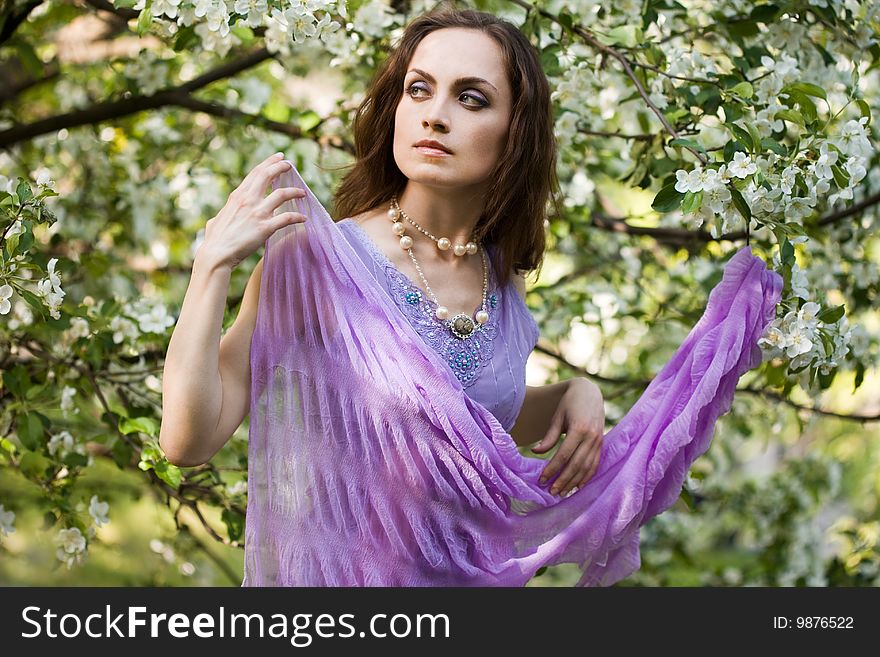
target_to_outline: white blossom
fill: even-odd
[[[40,167],[36,173],[36,184],[39,186],[54,189],[55,181],[51,179],[51,174],[48,169],[44,167]]]
[[[0,503],[0,536],[8,535],[15,532],[14,522],[16,514],[12,511],[7,511],[4,505]]]
[[[170,18],[176,18],[178,14],[178,8],[182,0],[153,0],[151,7],[153,17],[159,17],[164,14]]]
[[[390,12],[387,2],[383,2],[379,0],[370,0],[359,7],[352,21],[359,31],[367,36],[378,37],[383,37],[393,22],[393,16]]]
[[[89,513],[96,525],[100,527],[109,522],[107,516],[109,509],[109,504],[98,499],[97,495],[93,495],[90,500]]]
[[[48,273],[46,278],[39,281],[37,285],[36,295],[43,299],[49,309],[51,315],[55,320],[60,318],[59,308],[66,293],[61,287],[61,280],[59,275],[55,270],[55,266],[58,260],[57,258],[51,258],[48,263]]]
[[[56,557],[65,564],[70,569],[74,563],[81,563],[86,546],[86,541],[78,527],[60,530],[56,538],[56,542],[59,546],[56,552]]]
[[[258,27],[262,25],[263,17],[268,11],[268,5],[267,0],[235,0],[233,7],[234,11],[239,14],[246,14],[245,24],[252,28]]]
[[[69,453],[76,453],[85,455],[87,453],[84,445],[76,441],[71,433],[67,430],[63,430],[56,434],[52,435],[47,446],[50,455],[56,456],[59,460],[63,460]]]
[[[73,398],[76,393],[76,389],[70,386],[65,386],[62,391],[62,397],[60,405],[61,408],[65,417],[67,417],[69,411],[73,410],[75,414],[78,413],[79,409],[75,407]]]
[[[11,309],[11,303],[9,300],[13,293],[13,288],[8,284],[0,285],[0,315],[4,315],[9,313]]]
[[[738,178],[743,178],[756,172],[757,170],[757,166],[752,160],[750,156],[738,150],[734,155],[734,157],[728,168],[730,174]]]
[[[792,291],[796,296],[802,299],[808,299],[809,297],[808,282],[806,274],[795,262],[792,267],[791,285]]]

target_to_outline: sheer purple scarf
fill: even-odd
[[[536,483],[546,461],[523,455],[495,417],[466,394],[451,369],[420,337],[362,261],[298,173],[295,168],[275,180],[274,187],[300,186],[308,195],[282,208],[302,212],[308,219],[275,232],[266,242],[257,320],[250,351],[252,374],[244,577],[242,586],[522,586],[543,566],[575,562],[583,573],[577,585],[612,585],[640,567],[639,527],[676,502],[691,463],[708,448],[716,419],[729,410],[739,376],[762,362],[757,340],[774,316],[783,281],[745,246],[730,259],[701,319],[627,414],[605,435],[598,470],[586,485],[563,500]]]

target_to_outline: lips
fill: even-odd
[[[451,155],[451,150],[446,147],[442,144],[434,140],[421,140],[415,144],[414,143],[414,147],[423,147],[438,150]]]

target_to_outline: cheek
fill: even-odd
[[[496,125],[492,125],[479,130],[474,134],[471,143],[473,147],[473,153],[492,154],[492,159],[499,157],[505,150],[507,146],[508,136],[508,132],[507,128],[499,129]]]

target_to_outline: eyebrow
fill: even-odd
[[[483,83],[489,86],[498,93],[498,89],[488,81],[482,78],[473,76],[468,76],[466,77],[461,77],[454,81],[454,85],[462,85],[478,83]],[[411,73],[416,73],[427,79],[431,84],[436,83],[435,78],[428,73],[418,68],[414,68],[409,71]]]

